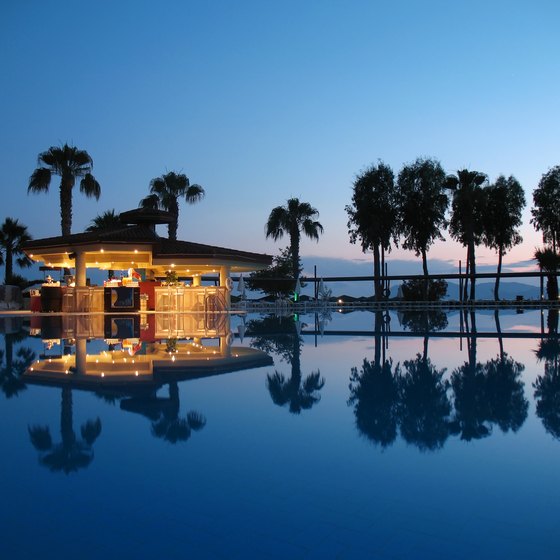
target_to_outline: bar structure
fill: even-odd
[[[148,209],[138,209],[119,214],[122,226],[104,230],[34,240],[25,244],[24,251],[31,259],[48,267],[76,270],[74,275],[65,274],[65,286],[49,278],[42,288],[40,301],[33,304],[34,310],[72,312],[107,312],[140,311],[143,304],[148,311],[213,311],[230,309],[231,275],[264,269],[271,264],[272,258],[268,255],[159,237],[155,225],[168,223],[171,217],[167,212]],[[110,271],[127,271],[126,276],[108,279],[103,286],[90,286],[87,275],[88,268]],[[204,285],[205,277],[217,278],[217,285]]]

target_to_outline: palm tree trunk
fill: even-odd
[[[423,247],[421,251],[424,278],[423,291],[423,299],[426,301],[428,298],[429,280],[429,276],[427,262],[427,256],[425,247]]]
[[[374,264],[374,291],[375,299],[379,302],[382,298],[382,284],[380,278],[380,248],[379,244],[375,244],[373,248]]]
[[[470,294],[470,298],[473,302],[475,299],[475,276],[476,272],[475,253],[474,239],[471,238],[470,242],[469,253],[470,261],[469,272],[471,277]]]
[[[13,274],[13,253],[11,247],[5,247],[5,284],[9,283]]]
[[[469,249],[467,246],[467,253],[465,265],[465,275],[463,287],[463,301],[466,301],[468,298],[468,286],[470,261],[469,254]]]
[[[176,200],[175,204],[171,204],[169,210],[174,220],[168,224],[168,238],[173,241],[177,240],[178,221],[179,213],[179,209],[178,202]]]
[[[499,288],[500,278],[502,266],[502,262],[503,254],[502,249],[500,246],[498,253],[498,257],[497,274],[495,283],[494,294],[495,301],[499,301]]]
[[[60,187],[60,199],[61,221],[61,227],[62,235],[66,236],[71,234],[72,216],[72,190],[74,185],[74,181],[73,177],[62,176]]]
[[[299,248],[300,242],[299,233],[299,229],[296,231],[292,231],[290,234],[290,246],[292,255],[292,271],[294,280],[297,280],[299,276]]]

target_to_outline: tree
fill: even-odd
[[[19,266],[23,268],[32,266],[32,262],[23,251],[23,245],[32,239],[27,231],[27,227],[12,218],[6,218],[4,222],[0,227],[0,264],[5,264],[5,284],[9,284],[13,276],[13,260],[16,256],[16,261]]]
[[[91,225],[87,227],[85,231],[90,232],[108,230],[112,229],[116,229],[123,226],[122,222],[120,220],[119,214],[116,214],[114,209],[108,210],[103,213],[96,216],[95,218],[91,220]]]
[[[471,300],[475,300],[475,277],[476,271],[475,246],[481,243],[484,227],[483,218],[485,211],[485,197],[482,186],[487,180],[487,176],[479,171],[458,170],[457,175],[447,175],[445,186],[453,192],[452,207],[452,214],[450,222],[450,233],[452,237],[467,247],[467,269],[471,276],[470,295]],[[464,298],[467,299],[467,288],[468,284],[466,280],[464,290]]]
[[[29,180],[28,193],[48,192],[53,173],[61,177],[60,190],[61,231],[63,236],[71,235],[72,217],[72,190],[77,179],[80,178],[80,192],[88,197],[94,197],[98,200],[101,192],[100,185],[92,174],[93,161],[90,155],[86,151],[64,144],[64,147],[52,147],[38,155],[39,167],[33,172]]]
[[[534,254],[534,258],[536,259],[541,270],[547,272],[547,296],[549,300],[557,300],[559,295],[557,274],[560,267],[560,255],[551,248],[548,247],[543,249],[537,249]]]
[[[397,184],[399,212],[399,232],[403,239],[403,248],[414,251],[416,256],[422,256],[423,274],[428,277],[427,252],[430,246],[437,240],[445,240],[442,233],[447,225],[445,214],[448,206],[449,200],[444,188],[445,178],[445,173],[440,163],[436,160],[419,158],[414,163],[404,166],[398,175]]]
[[[302,202],[297,198],[292,198],[287,201],[286,206],[278,206],[273,209],[270,214],[266,226],[266,238],[271,237],[275,241],[283,237],[284,233],[288,235],[290,239],[290,253],[292,261],[292,276],[296,281],[299,276],[300,268],[300,260],[299,253],[300,249],[301,233],[313,240],[318,241],[319,235],[323,233],[323,226],[316,219],[319,215],[318,211],[306,202]]]
[[[486,205],[484,217],[484,229],[483,238],[485,245],[497,251],[498,255],[497,273],[494,291],[494,299],[499,301],[499,285],[502,266],[502,259],[508,250],[522,242],[522,238],[518,230],[522,223],[522,211],[525,205],[525,198],[523,188],[513,175],[506,179],[502,174],[495,182],[484,189],[486,196]]]
[[[556,254],[560,233],[560,166],[555,166],[542,176],[538,186],[533,193],[533,207],[531,210],[532,217],[531,222],[537,231],[542,231],[544,242],[552,245],[552,249]]]
[[[380,161],[377,166],[373,165],[356,178],[353,187],[352,203],[345,207],[348,217],[347,225],[351,243],[355,244],[359,240],[364,253],[369,250],[373,251],[374,263],[374,286],[376,299],[380,301],[383,297],[383,287],[381,279],[381,262],[382,252],[390,249],[391,238],[396,239],[398,220],[398,203],[394,183],[394,175],[392,169],[387,165]]]
[[[290,253],[290,249],[287,248],[281,251],[280,255],[273,257],[273,262],[271,266],[264,270],[258,271],[250,274],[246,281],[247,288],[250,290],[259,290],[265,294],[277,298],[282,296],[287,297],[293,292],[295,279],[293,275],[292,264],[292,259]],[[297,270],[299,275],[300,269]]]
[[[177,235],[179,212],[179,199],[184,198],[188,204],[193,204],[204,198],[205,192],[202,186],[195,184],[191,184],[186,174],[171,172],[153,179],[150,183],[150,195],[141,200],[140,206],[145,208],[160,209],[168,211],[173,216],[173,221],[168,224],[168,236],[170,240],[177,240]]]

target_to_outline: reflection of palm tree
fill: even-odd
[[[185,441],[189,439],[193,430],[198,431],[202,429],[206,424],[206,420],[204,416],[198,412],[194,411],[188,412],[186,418],[179,418],[179,412],[180,406],[178,384],[174,381],[169,384],[169,406],[163,408],[160,417],[152,423],[152,432],[155,436],[163,439],[173,444],[179,441]]]
[[[447,394],[449,382],[442,380],[446,369],[438,370],[432,365],[429,359],[418,354],[415,360],[404,361],[404,372],[399,378],[399,392],[400,396],[399,415],[401,435],[407,442],[416,445],[421,450],[434,450],[442,447],[450,433],[450,426],[449,417],[451,410],[451,405]]]
[[[369,361],[365,358],[359,373],[356,367],[351,369],[350,386],[351,395],[348,401],[349,406],[353,403],[357,429],[368,439],[384,448],[390,445],[395,441],[397,434],[398,408],[398,388],[397,377],[399,369],[398,364],[394,376],[392,360],[385,360],[382,365],[379,361]]]
[[[445,329],[448,324],[447,313],[437,310],[408,310],[403,312],[401,323],[405,329],[412,331],[420,332],[424,333],[424,346],[423,357],[427,360],[428,350],[429,333],[439,331]]]
[[[26,388],[26,386],[22,378],[23,374],[35,359],[36,355],[30,348],[24,347],[19,348],[14,356],[13,348],[15,343],[23,341],[27,337],[27,333],[20,328],[18,331],[4,334],[5,344],[5,353],[0,354],[0,386],[7,398],[13,397]]]
[[[527,418],[529,404],[524,395],[524,385],[521,379],[521,374],[524,369],[524,365],[515,361],[504,352],[501,356],[485,363],[486,391],[486,397],[488,404],[488,420],[498,425],[503,432],[512,431],[517,432]]]
[[[289,411],[297,415],[303,410],[309,409],[320,400],[319,392],[323,387],[326,381],[321,376],[319,371],[312,372],[304,379],[302,378],[300,357],[303,342],[297,330],[297,325],[291,317],[284,317],[270,316],[260,320],[251,320],[247,326],[247,331],[253,338],[250,345],[268,353],[273,352],[279,355],[281,359],[291,364],[291,374],[290,378],[277,371],[273,374],[267,374],[267,387],[274,403],[280,406],[289,405]]]
[[[295,368],[294,363],[292,363],[292,376],[287,380],[284,375],[277,371],[271,375],[267,375],[267,387],[274,403],[280,406],[288,404],[291,413],[298,414],[305,409],[309,409],[316,403],[320,401],[320,396],[318,392],[321,390],[325,382],[321,377],[319,371],[313,372],[302,381],[301,371]]]
[[[45,426],[33,426],[28,428],[32,444],[40,453],[40,463],[53,471],[62,471],[66,474],[88,466],[92,462],[94,455],[92,445],[101,433],[101,422],[99,418],[93,421],[89,420],[81,426],[81,433],[82,439],[77,439],[73,428],[72,411],[72,393],[70,387],[63,387],[62,392],[60,427],[61,435],[61,443],[53,444],[49,428]]]
[[[560,339],[556,336],[542,340],[536,353],[537,359],[540,361],[545,360],[544,371],[544,375],[538,376],[533,386],[535,390],[534,395],[537,400],[536,411],[546,430],[555,438],[560,439]],[[558,310],[549,310],[548,324],[550,332],[555,333],[553,328],[557,328]],[[551,316],[554,312],[555,316]]]

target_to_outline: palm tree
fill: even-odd
[[[13,275],[13,258],[16,257],[17,264],[21,267],[31,267],[32,261],[27,257],[23,251],[23,245],[32,239],[27,231],[27,227],[12,218],[6,218],[0,229],[0,264],[5,264],[5,284],[9,283]]]
[[[72,217],[72,190],[77,179],[80,178],[80,192],[89,197],[94,197],[98,201],[100,194],[100,185],[92,174],[93,161],[90,155],[85,151],[66,144],[61,147],[51,147],[46,151],[39,154],[38,159],[39,166],[31,175],[28,187],[28,193],[48,192],[53,173],[61,177],[60,190],[61,231],[63,236],[71,235]]]
[[[547,272],[547,295],[549,300],[557,300],[559,295],[557,274],[560,267],[560,255],[553,250],[555,249],[546,247],[548,248],[538,249],[535,252],[534,257],[537,261],[541,270]]]
[[[404,238],[403,247],[409,250],[413,250],[417,257],[421,255],[423,267],[424,276],[428,278],[427,253],[430,246],[437,240],[444,240],[443,231],[447,225],[445,215],[449,201],[444,189],[445,173],[439,162],[431,159],[417,159],[414,163],[404,166],[398,175],[397,186],[399,201],[399,209],[400,219],[399,223],[400,235]]]
[[[475,276],[476,272],[475,247],[480,243],[484,228],[483,219],[485,208],[485,198],[482,187],[488,177],[479,171],[458,170],[457,175],[447,175],[445,186],[453,192],[452,209],[452,214],[450,222],[450,233],[452,237],[467,247],[467,268],[471,276],[470,299],[475,300]],[[467,299],[467,287],[468,283],[466,280],[464,290],[464,298]]]
[[[486,197],[486,210],[484,216],[484,244],[498,252],[498,260],[497,273],[494,291],[494,299],[499,301],[499,285],[502,266],[502,259],[508,250],[522,242],[522,238],[518,230],[522,223],[522,211],[525,205],[525,198],[523,188],[513,175],[506,179],[502,174],[496,182],[485,189]]]
[[[170,172],[154,179],[150,183],[150,194],[140,201],[140,206],[144,208],[161,209],[168,211],[172,216],[173,220],[168,226],[168,236],[170,240],[176,240],[179,214],[179,199],[184,198],[188,204],[193,204],[201,200],[205,194],[204,188],[197,184],[191,184],[186,174]]]
[[[323,226],[316,219],[320,213],[307,202],[302,202],[297,198],[292,198],[287,201],[286,206],[278,206],[273,209],[270,214],[266,226],[266,238],[271,237],[276,241],[286,234],[290,237],[290,253],[292,261],[292,268],[293,278],[297,281],[300,271],[300,259],[299,255],[301,235],[302,232],[311,239],[317,241],[319,240],[319,235],[323,233]]]
[[[353,189],[352,204],[345,207],[348,217],[347,225],[351,243],[355,243],[359,240],[364,253],[369,250],[373,251],[374,267],[374,287],[376,300],[381,300],[383,296],[383,285],[381,279],[383,252],[390,249],[391,239],[396,239],[398,232],[398,202],[394,184],[394,175],[392,169],[387,165],[380,161],[377,166],[373,165],[355,179]]]
[[[544,243],[550,243],[554,252],[557,251],[560,233],[560,166],[556,166],[543,175],[538,186],[533,193],[533,201],[534,205],[531,211],[532,217],[531,222],[537,231],[543,231]]]
[[[124,226],[120,220],[119,214],[116,213],[114,209],[106,211],[102,214],[97,215],[94,219],[91,220],[91,225],[87,227],[85,231],[90,232],[114,229]]]

